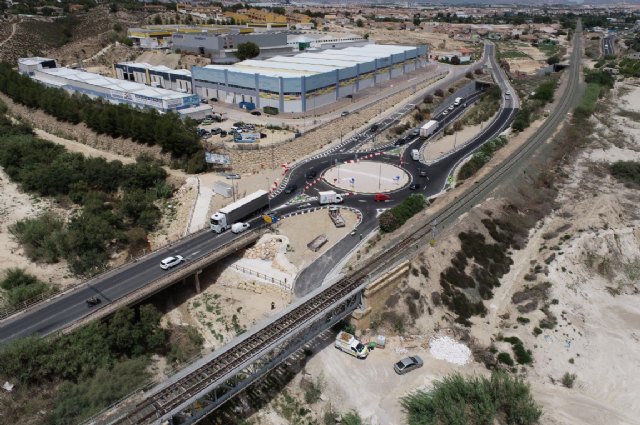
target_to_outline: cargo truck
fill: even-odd
[[[211,230],[217,233],[221,233],[231,228],[232,224],[239,222],[259,212],[266,210],[269,205],[269,193],[263,190],[259,190],[221,209],[212,215],[210,221],[210,226]]]
[[[367,357],[369,352],[368,348],[358,340],[356,339],[354,335],[344,331],[341,331],[337,336],[335,342],[335,347],[340,350],[353,356],[358,358],[363,359]]]
[[[437,130],[438,126],[438,121],[432,120],[430,120],[420,128],[420,137],[425,138],[427,138],[433,134]]]
[[[319,202],[321,205],[339,203],[343,202],[343,200],[342,195],[338,194],[334,191],[320,191],[319,194]]]

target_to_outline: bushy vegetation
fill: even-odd
[[[421,194],[413,194],[407,198],[400,204],[383,213],[380,217],[379,222],[381,231],[387,233],[393,232],[400,227],[410,218],[417,213],[424,209],[427,200]]]
[[[72,271],[79,275],[90,275],[104,268],[112,251],[128,246],[132,254],[138,248],[146,246],[146,233],[155,227],[161,214],[155,203],[161,198],[169,196],[172,190],[165,183],[166,173],[160,166],[148,159],[140,158],[136,163],[124,165],[118,161],[108,162],[101,158],[86,158],[80,154],[67,152],[63,147],[27,134],[25,126],[14,126],[0,119],[0,165],[14,182],[18,183],[24,191],[44,196],[56,197],[62,203],[73,203],[81,206],[68,223],[48,211],[35,218],[26,218],[11,225],[10,230],[23,246],[28,256],[35,261],[57,262],[61,257],[67,260]]]
[[[462,166],[458,174],[458,178],[464,180],[474,175],[478,171],[487,163],[488,163],[493,156],[495,152],[507,144],[508,141],[506,136],[500,136],[487,142]]]
[[[11,64],[0,62],[0,90],[15,101],[30,108],[38,108],[62,121],[77,124],[82,122],[98,134],[106,134],[113,137],[128,137],[138,143],[150,145],[159,145],[163,150],[184,161],[195,156],[201,162],[193,161],[191,172],[198,172],[204,169],[204,156],[195,131],[196,123],[192,120],[182,120],[177,113],[160,114],[154,109],[141,110],[124,105],[116,105],[75,94],[71,95],[62,89],[46,87],[26,76],[20,74],[11,68]]]
[[[522,131],[528,127],[538,111],[547,103],[553,102],[557,79],[553,78],[542,82],[536,87],[534,95],[524,101],[512,124],[512,128],[516,131]]]
[[[25,415],[32,414],[30,404],[42,406],[42,400],[53,398],[47,408],[51,409],[44,423],[61,424],[78,423],[118,400],[146,382],[150,375],[146,371],[153,353],[163,355],[173,350],[176,343],[182,344],[182,349],[193,351],[200,348],[202,341],[170,341],[169,336],[174,330],[166,331],[160,327],[161,313],[151,305],[141,305],[135,311],[129,307],[120,310],[107,322],[95,321],[69,334],[49,339],[35,337],[14,340],[0,350],[0,378],[16,384],[22,392],[35,394],[22,405]]]
[[[478,103],[472,107],[470,111],[466,113],[463,121],[465,125],[476,125],[488,120],[497,112],[500,106],[501,94],[499,86],[493,85],[483,93]]]
[[[443,290],[442,295],[442,302],[453,312],[457,315],[455,321],[466,326],[470,326],[470,318],[477,315],[484,316],[487,311],[482,300],[492,299],[494,288],[500,285],[499,279],[508,272],[514,261],[506,254],[509,248],[519,246],[519,240],[522,236],[515,225],[509,222],[496,219],[483,222],[496,242],[492,244],[486,242],[484,235],[473,231],[460,233],[461,249],[451,261],[451,265],[440,274],[440,284]],[[469,259],[473,259],[475,264],[469,264]]]
[[[505,342],[509,342],[512,346],[513,351],[517,362],[520,364],[532,364],[533,360],[531,351],[526,349],[525,348],[521,340],[517,337],[513,336],[514,337],[507,337],[503,339]]]
[[[640,162],[634,161],[617,161],[609,166],[611,175],[622,182],[626,185],[630,187],[636,188],[640,188]]]
[[[35,276],[28,273],[23,269],[17,268],[10,268],[5,271],[4,277],[0,282],[0,286],[5,292],[6,303],[10,306],[17,306],[21,303],[49,291],[49,287]]]
[[[626,77],[640,77],[640,60],[634,59],[626,58],[622,59],[618,65],[619,72]]]
[[[489,425],[496,423],[499,419],[509,424],[520,425],[532,425],[538,423],[543,412],[533,399],[528,385],[520,379],[511,376],[505,373],[494,372],[490,379],[483,377],[466,377],[456,374],[436,382],[432,390],[427,392],[420,390],[402,398],[401,402],[408,415],[408,425],[471,424],[478,424]]]

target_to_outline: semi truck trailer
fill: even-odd
[[[228,205],[212,215],[210,221],[210,226],[211,230],[217,233],[221,233],[231,228],[234,223],[239,222],[259,212],[266,210],[269,205],[269,195],[267,191],[259,190],[243,198]]]
[[[430,136],[437,130],[438,126],[438,121],[432,120],[430,120],[420,128],[420,137],[425,138],[429,137]]]

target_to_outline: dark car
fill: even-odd
[[[218,102],[218,99],[216,98],[210,98],[210,101],[217,102]]]
[[[260,138],[266,138],[267,136],[267,134],[266,133],[262,133],[261,131],[260,136]]]
[[[233,123],[233,126],[238,128],[244,126],[245,124],[245,123],[241,121],[242,122],[237,122]]]
[[[394,364],[394,369],[397,374],[401,375],[406,373],[414,369],[422,367],[423,363],[422,359],[418,356],[410,356],[405,358]]]
[[[208,99],[201,99],[201,103],[203,104],[207,104],[209,103]]]
[[[299,187],[295,184],[290,184],[292,185],[287,186],[285,190],[283,191],[287,194],[291,194],[295,192],[298,188]]]
[[[419,129],[415,129],[411,131],[410,136],[413,137],[417,137],[419,134]]]
[[[260,111],[254,110],[250,112],[252,114],[250,115],[258,116],[262,115]]]
[[[419,172],[420,177],[426,177],[427,175],[427,170],[423,169],[420,169]]]
[[[219,134],[220,136],[221,137],[226,137],[228,134],[228,132],[224,130],[222,130],[222,132],[221,130]]]
[[[405,144],[406,143],[406,139],[403,137],[401,137],[394,142],[394,146],[400,146]]]
[[[317,177],[317,172],[314,170],[310,170],[305,174],[305,178],[309,180],[313,179]]]
[[[374,132],[378,131],[379,127],[379,125],[377,124],[373,124],[370,128],[370,132],[374,133]]]
[[[86,300],[87,305],[90,307],[95,306],[101,303],[101,299],[95,296]]]
[[[420,184],[416,183],[414,183],[409,186],[410,191],[411,190],[419,190],[420,188]]]

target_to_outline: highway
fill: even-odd
[[[160,261],[169,255],[178,254],[184,256],[188,262],[200,259],[237,237],[229,231],[219,235],[205,231],[180,240],[172,245],[105,274],[63,295],[42,303],[31,309],[2,321],[0,328],[0,344],[4,344],[14,338],[31,335],[49,335],[89,315],[96,309],[128,295],[166,274],[159,266]],[[421,191],[427,196],[435,195],[445,188],[448,176],[459,161],[479,147],[483,143],[497,135],[506,128],[516,112],[517,99],[505,98],[504,107],[495,121],[463,149],[435,164],[429,166],[412,161],[408,153],[423,142],[417,138],[407,142],[403,158],[405,169],[412,175],[412,181],[421,181],[418,171],[420,167],[428,169],[428,178]],[[347,237],[342,240],[326,254],[301,273],[295,287],[296,295],[301,296],[320,286],[324,279],[335,266],[337,259],[342,258],[358,244],[359,238]],[[399,202],[412,192],[406,187],[393,193],[391,201],[382,206],[374,206],[370,195],[358,195],[349,197],[345,204],[363,211],[363,219],[356,233],[366,235],[377,227],[376,207],[387,208]],[[299,182],[299,187],[304,187],[305,171],[313,167],[319,174],[337,160],[346,160],[365,153],[353,151],[366,140],[362,138],[356,143],[346,143],[331,156],[322,155],[291,171],[289,182]],[[300,205],[286,205],[291,196],[281,192],[272,199],[271,207],[282,215],[299,209]],[[490,66],[497,71],[496,76],[504,91],[510,89],[494,58],[492,44],[486,44],[485,59],[489,59]],[[456,93],[434,111],[436,118],[445,124],[451,122],[461,113],[462,107],[447,117],[441,117],[441,111],[451,103]],[[96,307],[87,307],[86,300],[94,296],[100,297],[103,305]],[[381,160],[398,163],[398,157],[383,155]],[[476,93],[466,93],[471,101]],[[313,189],[327,187],[320,184]],[[254,219],[252,228],[259,222]]]

